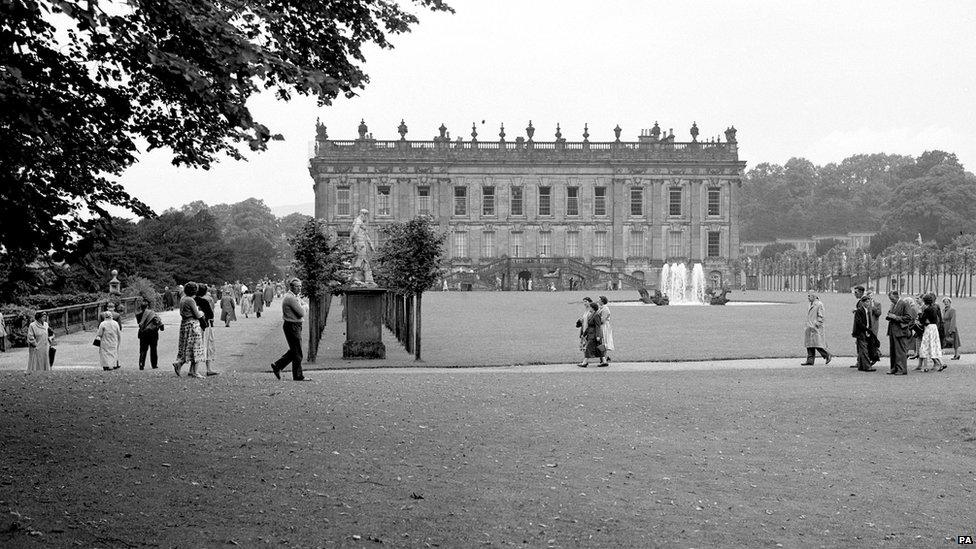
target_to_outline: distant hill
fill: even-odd
[[[277,206],[269,206],[272,213],[277,217],[283,217],[292,213],[300,213],[311,216],[314,216],[314,203],[311,202],[297,204]]]

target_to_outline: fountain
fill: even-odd
[[[670,305],[708,305],[705,294],[706,284],[702,266],[699,262],[694,265],[690,272],[684,263],[676,264],[664,264],[661,272],[660,289],[662,293],[668,297]]]

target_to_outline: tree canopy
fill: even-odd
[[[150,208],[127,193],[115,178],[135,161],[138,148],[172,150],[173,164],[207,168],[221,155],[243,159],[242,144],[257,152],[266,148],[268,140],[280,138],[273,130],[252,117],[246,101],[261,90],[271,90],[278,99],[288,100],[295,94],[314,96],[325,106],[341,94],[351,97],[369,81],[362,67],[364,43],[390,48],[389,36],[408,31],[418,20],[398,0],[337,0],[313,2],[282,2],[267,0],[172,0],[164,3],[147,0],[12,0],[0,3],[0,136],[5,144],[0,159],[0,253],[9,258],[21,251],[59,256],[73,248],[76,236],[91,231],[100,220],[111,219],[107,207],[121,207],[141,217],[152,216]],[[452,11],[442,0],[411,0],[416,7],[438,11]]]
[[[429,217],[419,216],[406,222],[389,224],[382,229],[385,234],[382,244],[376,254],[376,279],[379,284],[401,294],[410,295],[420,294],[430,288],[442,274],[441,263],[444,253],[444,243],[447,234],[437,234]]]

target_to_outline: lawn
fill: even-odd
[[[602,292],[431,292],[424,295],[423,353],[426,364],[439,366],[550,363],[570,363],[579,360],[576,320],[582,311],[581,299],[585,296],[597,297]],[[808,305],[805,294],[792,292],[734,292],[729,296],[735,301],[757,301],[776,302],[770,305],[681,307],[629,306],[611,303],[613,329],[616,349],[612,356],[618,361],[659,361],[791,357],[805,356],[803,333]],[[838,356],[854,357],[854,346],[850,333],[854,300],[850,294],[824,294],[828,346]],[[976,299],[954,299],[964,345],[976,336]],[[637,299],[636,291],[603,292],[613,301]],[[882,323],[882,353],[888,351]],[[889,301],[881,296],[883,311],[887,311]]]
[[[851,375],[847,368],[633,372],[565,367],[547,374],[517,368],[446,370],[343,370],[317,373],[311,383],[276,382],[267,374],[230,373],[201,383],[160,372],[0,372],[0,547],[337,547],[507,547],[929,547],[946,545],[948,536],[973,534],[973,488],[976,483],[976,437],[973,432],[972,365],[940,373],[903,377]]]

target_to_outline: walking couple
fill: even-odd
[[[608,301],[605,296],[600,296],[600,305],[587,297],[583,298],[584,311],[582,315],[577,321],[576,325],[579,329],[580,348],[584,355],[583,361],[577,365],[580,367],[588,367],[590,358],[599,358],[597,366],[604,367],[609,366],[610,360],[609,351],[614,350],[614,346]]]

